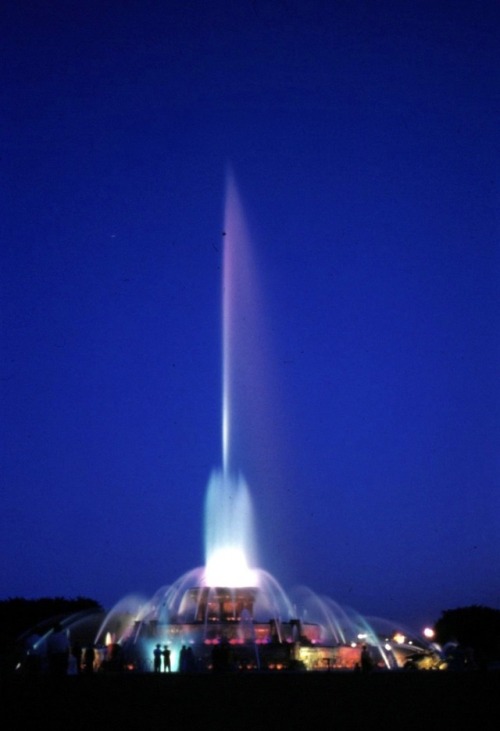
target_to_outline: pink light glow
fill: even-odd
[[[228,173],[227,179],[224,227],[224,242],[222,276],[222,328],[223,332],[222,375],[223,382],[222,427],[223,472],[227,472],[233,467],[232,462],[234,455],[232,451],[234,435],[235,387],[239,372],[246,369],[258,350],[254,337],[255,329],[252,324],[255,314],[258,299],[254,290],[256,281],[250,255],[250,241],[240,200],[232,175]]]

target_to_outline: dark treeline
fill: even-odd
[[[442,646],[448,643],[456,643],[465,648],[471,648],[477,660],[485,663],[500,659],[500,610],[478,605],[464,607],[443,611],[441,616],[435,624],[436,641]]]
[[[15,598],[0,601],[0,651],[5,649],[12,645],[20,635],[32,628],[56,617],[64,617],[80,611],[91,609],[102,610],[101,605],[95,600],[80,596],[73,599],[69,599],[61,597],[47,597],[35,599]]]

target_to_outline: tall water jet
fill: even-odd
[[[254,293],[253,273],[250,252],[250,241],[240,200],[232,174],[229,172],[227,178],[223,236],[222,295],[221,299],[222,337],[222,468],[224,473],[231,473],[236,465],[235,445],[236,423],[235,415],[237,398],[236,389],[238,375],[245,374],[248,362],[254,356],[248,345],[248,333],[252,330],[256,305]]]
[[[213,586],[255,586],[258,574],[251,567],[256,562],[255,547],[255,533],[251,500],[247,484],[242,475],[235,471],[234,439],[235,385],[237,373],[242,365],[236,344],[239,332],[248,325],[249,315],[250,268],[249,263],[249,239],[241,205],[232,174],[228,172],[227,180],[223,239],[222,294],[222,419],[222,470],[213,472],[209,482],[205,504],[205,584]]]

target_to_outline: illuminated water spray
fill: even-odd
[[[124,598],[107,615],[96,633],[96,644],[105,640],[107,647],[120,647],[130,653],[132,667],[151,670],[152,654],[157,642],[168,642],[172,651],[172,663],[177,663],[183,645],[193,647],[201,669],[214,668],[213,647],[229,642],[238,669],[268,669],[301,667],[315,670],[354,668],[360,662],[361,642],[370,645],[382,667],[392,667],[405,661],[401,648],[398,656],[374,629],[374,624],[357,613],[313,592],[306,587],[299,587],[290,595],[270,573],[258,567],[252,505],[249,490],[237,464],[240,459],[240,432],[248,433],[247,413],[241,410],[241,399],[254,385],[255,364],[261,342],[253,337],[255,311],[259,298],[255,293],[255,280],[249,254],[251,249],[242,210],[233,180],[228,176],[223,241],[222,304],[222,467],[210,475],[205,502],[205,565],[189,570],[172,584],[160,587],[149,600],[133,595]],[[409,642],[408,650],[415,653],[415,646]],[[384,637],[389,636],[384,625]]]
[[[242,210],[232,176],[228,176],[224,224],[222,282],[222,470],[214,471],[209,482],[205,504],[205,583],[209,586],[257,586],[257,572],[251,568],[255,560],[255,541],[252,505],[247,485],[242,475],[235,471],[233,454],[235,386],[238,363],[236,346],[239,328],[245,326],[246,295],[249,291],[248,236]]]
[[[222,467],[225,474],[235,469],[235,433],[239,426],[235,405],[242,395],[241,391],[248,391],[252,386],[248,374],[259,350],[262,346],[259,340],[262,333],[256,333],[256,312],[258,308],[254,269],[251,253],[251,242],[248,234],[242,207],[233,178],[228,175],[224,221],[223,244],[221,315],[222,327]]]

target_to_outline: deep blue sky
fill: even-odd
[[[107,606],[133,591],[148,595],[203,561],[203,502],[210,471],[221,464],[221,253],[226,167],[231,163],[251,234],[262,336],[247,394],[257,405],[241,460],[257,508],[261,564],[288,588],[301,583],[361,612],[416,624],[436,620],[442,610],[477,603],[500,608],[499,318],[499,167],[500,5],[493,1],[244,0],[4,1],[0,10],[1,86],[1,402],[0,597],[91,596]]]

